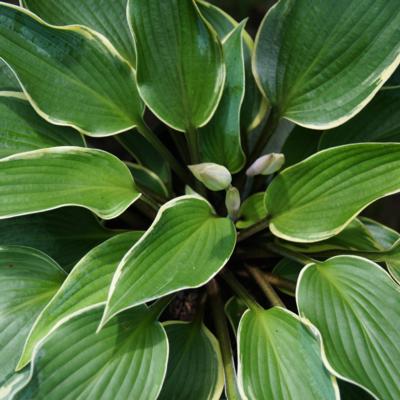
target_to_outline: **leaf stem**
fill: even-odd
[[[289,280],[281,277],[269,272],[262,272],[264,277],[266,281],[273,285],[278,287],[284,289],[294,292],[295,292],[296,288],[296,284]]]
[[[279,306],[285,308],[287,307],[285,305],[269,282],[265,278],[263,274],[258,268],[254,267],[246,266],[246,269],[248,272],[254,279],[267,298],[273,306]]]
[[[157,136],[147,125],[144,121],[139,125],[137,126],[137,130],[147,139],[160,154],[169,164],[173,170],[182,181],[190,186],[194,180],[187,168],[182,166],[176,159],[172,154],[169,149],[165,146]]]
[[[267,228],[268,228],[269,224],[269,220],[267,219],[263,219],[250,227],[239,232],[238,237],[238,242],[244,241],[245,240],[262,231]]]
[[[252,296],[246,289],[236,278],[232,272],[225,268],[221,273],[222,277],[231,288],[243,301],[251,310],[258,312],[261,308],[261,307]]]
[[[212,279],[207,286],[207,290],[212,304],[211,308],[217,336],[220,344],[223,366],[224,366],[226,395],[229,400],[239,400],[241,399],[237,385],[235,368],[227,321],[224,311],[224,308],[219,287],[215,279]]]
[[[266,246],[269,250],[277,254],[288,258],[301,264],[306,265],[312,263],[319,263],[318,261],[303,254],[295,252],[284,247],[284,246],[274,243],[267,243]]]
[[[193,127],[190,127],[186,132],[186,139],[188,144],[190,155],[191,163],[194,164],[199,164],[201,159],[200,154],[200,148],[199,137],[197,129]]]

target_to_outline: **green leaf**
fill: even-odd
[[[128,17],[135,39],[137,54],[137,80],[140,93],[146,104],[158,118],[173,128],[180,131],[186,131],[205,125],[213,115],[217,107],[223,91],[225,76],[225,68],[223,60],[221,45],[214,32],[200,14],[194,1],[190,0],[179,1],[175,0],[128,0]]]
[[[14,71],[35,110],[46,120],[57,125],[69,125],[88,135],[97,136],[106,136],[130,129],[141,122],[144,106],[138,95],[135,78],[135,72],[118,54],[104,38],[88,28],[74,26],[66,27],[55,27],[45,23],[33,14],[21,8],[1,3],[0,8],[0,55]]]
[[[327,148],[349,143],[378,142],[400,142],[400,89],[394,90],[381,90],[368,105],[356,116],[345,124],[334,129],[324,132],[321,138],[320,144],[320,148]]]
[[[12,400],[15,394],[21,389],[29,382],[30,376],[30,368],[28,367],[22,371],[18,373],[14,373],[6,382],[1,383],[0,392],[0,400]]]
[[[338,256],[317,264],[310,264],[302,271],[297,289],[297,302],[301,316],[311,322],[319,331],[322,337],[326,364],[334,374],[362,387],[381,399],[397,399],[400,395],[400,372],[397,367],[400,362],[400,348],[397,339],[400,328],[400,287],[396,285],[386,272],[376,264],[366,259],[352,256]]]
[[[56,126],[48,123],[37,115],[23,94],[16,92],[12,92],[0,93],[0,111],[1,129],[0,158],[22,152],[44,148],[60,146],[85,146],[85,142],[80,134],[70,128]]]
[[[231,297],[226,303],[224,309],[226,315],[235,334],[237,334],[238,327],[242,316],[247,309],[248,308],[246,305],[240,298],[236,297]]]
[[[339,399],[338,390],[335,380],[324,367],[320,354],[320,347],[318,342],[300,321],[296,315],[284,309],[276,307],[267,310],[247,310],[240,321],[238,336],[238,364],[239,388],[244,399],[304,400]]]
[[[266,192],[265,201],[266,207],[271,216],[270,230],[277,236],[290,241],[299,242],[311,242],[326,239],[335,235],[342,231],[355,216],[371,203],[384,196],[398,192],[400,188],[400,144],[372,144],[363,144],[346,145],[322,151],[299,163],[285,170],[273,180]]]
[[[105,228],[101,225],[98,219],[90,212],[84,209],[76,207],[66,207],[61,209],[35,214],[0,220],[0,243],[3,245],[18,245],[31,247],[40,250],[51,257],[65,269],[69,271],[75,263],[87,253],[91,249],[105,240],[113,236],[116,232]]]
[[[171,172],[168,163],[164,160],[160,154],[147,140],[143,135],[136,131],[130,131],[117,135],[116,138],[128,153],[137,160],[137,162],[154,172],[165,184],[169,184],[171,180]]]
[[[167,373],[163,387],[158,399],[163,400],[184,400],[188,399],[205,400],[219,400],[224,387],[224,373],[220,351],[219,344],[217,340],[214,336],[203,324],[197,323],[188,323],[176,321],[164,323],[165,329],[169,340],[170,350]]]
[[[382,248],[386,249],[390,249],[400,237],[400,234],[388,227],[378,222],[371,219],[365,217],[361,217],[361,221],[365,227],[370,233],[373,237],[377,243],[379,243]]]
[[[12,391],[15,384],[21,381],[22,376],[14,376],[14,371],[23,348],[24,343],[30,329],[38,315],[60,286],[66,275],[64,271],[51,259],[43,253],[31,248],[18,246],[1,246],[0,251],[0,291],[1,295],[0,310],[0,386],[6,385],[0,391],[1,396],[3,391]],[[8,384],[12,386],[7,388]]]
[[[295,243],[285,242],[284,245],[292,250],[304,253],[316,253],[334,250],[349,250],[369,252],[375,252],[384,250],[380,243],[374,237],[366,226],[357,218],[353,220],[338,234],[326,240],[314,243]]]
[[[267,104],[260,92],[256,84],[252,71],[252,56],[254,48],[254,42],[250,35],[244,29],[243,33],[244,49],[245,79],[245,93],[242,105],[240,118],[241,124],[245,129],[250,130],[254,129],[260,124],[267,112]],[[222,41],[229,35],[231,31],[239,25],[231,16],[218,7],[205,1],[199,0],[197,4],[201,13],[216,31],[221,41]]]
[[[236,233],[232,222],[227,218],[222,218],[215,215],[209,203],[201,198],[193,196],[183,196],[170,201],[161,207],[154,222],[142,238],[125,256],[118,267],[113,279],[106,308],[103,319],[103,324],[121,311],[177,291],[186,288],[195,288],[203,285],[219,272],[229,259],[234,249],[236,241]]]
[[[236,224],[238,229],[245,229],[266,218],[267,212],[265,208],[264,199],[264,193],[263,192],[253,194],[246,199],[243,203],[240,209],[239,215],[239,219]]]
[[[131,162],[126,162],[126,164],[130,170],[134,178],[135,182],[140,189],[146,190],[162,198],[167,198],[169,195],[167,188],[163,182],[154,172],[147,168],[139,164],[129,163]]]
[[[103,308],[86,311],[68,320],[51,334],[35,353],[31,382],[16,396],[17,400],[25,400],[49,398],[53,400],[70,400],[75,399],[98,400],[121,399],[140,399],[145,393],[146,399],[155,400],[161,389],[165,374],[168,358],[168,341],[163,327],[154,317],[153,313],[143,305],[121,315],[99,333],[95,333]]]
[[[6,91],[12,91],[10,92],[19,91],[19,92],[22,90],[17,79],[16,79],[15,75],[6,63],[0,59],[0,90],[1,92]]]
[[[107,219],[115,218],[128,208],[140,195],[136,190],[133,179],[127,167],[116,157],[104,151],[77,147],[57,147],[17,154],[0,160],[0,185],[2,189],[2,195],[0,199],[0,218],[6,218],[48,210],[68,205],[76,205],[89,209],[102,218]]]
[[[368,103],[400,63],[400,11],[397,0],[366,0],[361,2],[344,0],[289,0],[278,2],[266,15],[257,34],[253,68],[259,85],[272,106],[276,107],[280,115],[300,125],[317,129],[326,129],[338,126],[350,119]]]
[[[293,284],[296,284],[301,270],[303,267],[303,265],[297,262],[287,258],[284,258],[276,264],[272,271],[273,274],[279,277],[287,280],[293,282]],[[284,288],[277,286],[282,292],[291,296],[295,295],[294,291]]]
[[[318,148],[321,137],[320,133],[310,129],[304,128],[300,126],[295,126],[284,143],[281,151],[285,156],[285,166],[288,167],[301,161],[305,159],[313,154],[318,151]]]
[[[122,57],[135,66],[136,60],[134,44],[127,21],[126,14],[126,0],[103,0],[99,2],[98,0],[70,0],[66,1],[48,0],[23,0],[24,6],[43,19],[50,24],[61,26],[70,25],[80,25],[88,27],[101,34],[110,41]]]
[[[138,241],[143,232],[128,232],[116,236],[96,247],[80,260],[70,273],[60,289],[47,305],[36,320],[26,341],[23,352],[18,364],[18,369],[22,368],[30,362],[34,348],[44,338],[57,326],[64,320],[85,310],[91,309],[105,303],[107,299],[108,290],[111,283],[112,277],[120,261],[130,248]]]
[[[244,24],[240,24],[223,42],[223,47],[227,72],[223,94],[221,100],[215,113],[210,122],[200,130],[200,138],[202,158],[203,162],[213,162],[225,166],[233,173],[238,172],[243,166],[245,162],[245,155],[241,146],[240,110],[242,105],[245,91],[244,59],[243,56],[243,41],[242,39]]]

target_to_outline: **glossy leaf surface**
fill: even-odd
[[[363,108],[390,76],[399,64],[400,60],[400,11],[397,0],[366,0],[361,2],[354,0],[289,0],[279,2],[268,12],[261,25],[256,40],[256,48],[253,67],[259,84],[271,104],[277,108],[281,116],[291,120],[300,125],[318,129],[327,129],[343,124]]]
[[[51,257],[62,266],[65,270],[69,271],[77,261],[81,258],[91,249],[116,233],[103,227],[95,216],[87,210],[76,207],[66,207],[64,208],[41,213],[0,220],[0,242],[4,245],[14,245],[27,246],[40,250]]]
[[[241,319],[238,332],[239,386],[243,399],[302,400],[338,399],[336,384],[324,366],[320,354],[319,343],[294,314],[280,308],[275,307],[268,310],[248,310]]]
[[[213,335],[204,325],[199,323],[168,322],[164,324],[170,346],[170,351],[166,378],[162,390],[158,399],[163,400],[185,400],[189,399],[204,400],[219,400],[223,390],[224,384],[224,374],[219,345],[217,340]]]
[[[200,130],[202,160],[205,162],[213,162],[225,166],[233,173],[238,172],[243,166],[245,162],[245,155],[241,146],[241,136],[240,113],[245,91],[245,84],[243,44],[243,25],[239,25],[223,42],[224,55],[227,71],[224,90],[221,100],[215,113],[210,122]]]
[[[211,279],[228,261],[233,251],[236,241],[236,233],[232,222],[227,218],[222,218],[215,215],[209,203],[201,198],[190,196],[184,196],[173,200],[162,206],[155,220],[142,238],[126,255],[121,262],[112,282],[103,322],[125,309],[141,304],[185,288],[193,288],[201,286]]]
[[[353,218],[370,203],[384,196],[398,192],[400,188],[400,144],[353,144],[334,148],[322,151],[312,156],[304,161],[285,170],[275,178],[267,190],[265,200],[267,209],[272,218],[270,228],[275,235],[288,240],[298,242],[308,242],[319,241],[335,235],[342,231]],[[324,218],[319,217],[324,214]]]
[[[128,13],[129,21],[134,34],[137,54],[137,78],[139,90],[147,106],[163,121],[173,128],[183,132],[204,125],[209,121],[216,109],[222,93],[225,77],[225,68],[223,60],[221,45],[215,33],[205,21],[199,12],[195,2],[191,0],[129,0]]]
[[[132,128],[140,122],[144,108],[137,91],[134,70],[111,48],[96,34],[87,28],[79,27],[59,27],[49,26],[28,11],[1,3],[0,8],[0,54],[16,74],[31,103],[42,117],[56,125],[70,125],[87,134],[94,136],[108,136]]]
[[[44,148],[60,146],[85,146],[82,136],[71,128],[56,126],[48,123],[44,120],[34,111],[29,103],[22,94],[16,93],[2,95],[0,91],[0,110],[1,130],[0,157],[6,157],[18,153]]]
[[[66,1],[50,0],[23,0],[24,6],[49,23],[53,25],[63,26],[68,25],[82,25],[88,27],[105,36],[122,56],[134,67],[136,62],[134,45],[126,18],[126,0],[70,0]]]
[[[297,290],[297,302],[301,315],[312,323],[321,333],[327,363],[336,374],[365,388],[381,399],[394,399],[400,396],[398,383],[400,379],[399,371],[396,367],[400,361],[400,347],[397,340],[400,327],[400,287],[376,264],[366,259],[352,256],[338,256],[318,264],[310,264],[301,273]]]
[[[91,210],[104,219],[110,219],[119,215],[127,208],[140,196],[135,187],[133,179],[127,167],[113,155],[100,150],[72,147],[57,147],[48,149],[17,154],[0,160],[0,185],[2,193],[0,199],[0,218],[6,218],[48,210],[68,205],[77,205]]]
[[[164,329],[145,306],[141,306],[118,317],[97,335],[96,330],[103,309],[94,309],[78,315],[67,321],[57,329],[46,340],[35,353],[32,378],[29,384],[15,396],[17,400],[38,399],[50,396],[52,400],[83,400],[138,399],[146,392],[146,399],[155,400],[162,386],[168,358],[168,343]]]
[[[87,254],[73,269],[57,293],[46,306],[36,321],[27,339],[24,350],[18,365],[19,369],[24,367],[30,361],[35,346],[44,338],[64,319],[83,311],[105,303],[107,299],[108,290],[111,283],[112,277],[119,263],[125,254],[129,249],[141,237],[141,232],[128,232],[116,236],[96,247]]]
[[[41,252],[27,247],[13,246],[1,246],[0,251],[0,290],[1,294],[0,311],[0,385],[10,385],[10,377],[13,381],[12,386],[16,385],[16,381],[20,381],[21,377],[15,377],[14,372],[26,338],[32,325],[38,315],[60,286],[66,275],[54,261]],[[4,390],[12,391],[12,387]]]

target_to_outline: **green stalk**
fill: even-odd
[[[267,298],[273,306],[279,306],[285,308],[285,305],[276,292],[269,282],[265,278],[262,272],[258,268],[246,266],[246,269],[249,273],[254,279]]]
[[[190,154],[191,164],[199,164],[201,159],[200,156],[200,148],[199,137],[197,129],[193,127],[190,127],[186,132],[186,137],[189,149]]]
[[[269,250],[277,254],[295,261],[305,265],[312,263],[318,263],[320,262],[303,254],[299,253],[298,253],[288,249],[281,245],[273,243],[267,243],[266,246]]]
[[[166,161],[168,162],[172,169],[183,182],[189,185],[193,183],[193,178],[187,168],[182,166],[176,159],[169,150],[160,140],[154,132],[148,127],[143,120],[143,123],[137,126],[137,130],[147,139]]]
[[[269,224],[269,220],[267,219],[263,219],[250,227],[239,232],[238,237],[238,242],[240,242],[245,240],[262,231],[268,228]]]
[[[241,399],[237,385],[235,368],[227,321],[221,296],[219,286],[214,278],[207,286],[207,290],[212,304],[211,308],[216,331],[217,336],[220,344],[222,359],[225,375],[225,383],[226,395],[229,400],[239,400]]]

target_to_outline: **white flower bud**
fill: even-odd
[[[240,209],[241,203],[240,194],[237,188],[233,187],[231,187],[226,191],[225,203],[228,213],[228,214],[234,221],[237,217]]]
[[[284,154],[278,153],[270,153],[259,158],[247,169],[246,174],[247,176],[266,175],[270,175],[276,172],[281,169],[281,168],[285,162],[285,158]]]
[[[200,163],[202,164],[190,165],[189,168],[190,170],[196,178],[206,186],[209,190],[216,191],[224,190],[230,186],[232,179],[231,175],[228,169],[224,166],[213,163]]]

